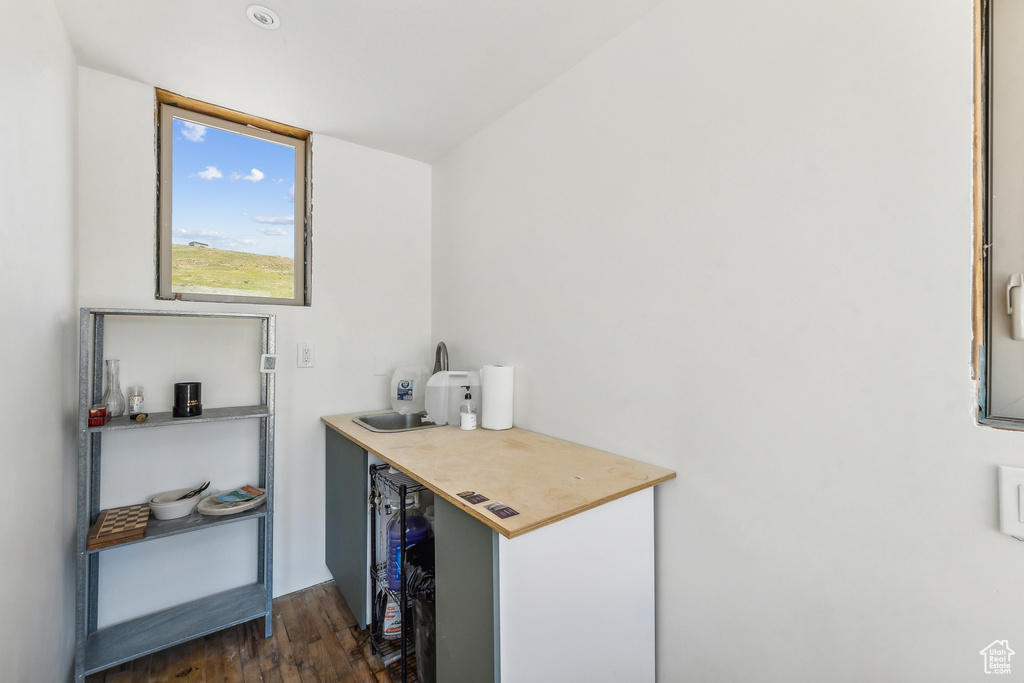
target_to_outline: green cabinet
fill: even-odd
[[[498,679],[496,667],[497,534],[440,497],[434,497],[435,519],[437,681],[482,681]],[[325,475],[325,561],[336,583],[359,622],[360,628],[366,628],[371,582],[369,548],[369,493],[369,455],[363,448],[328,427],[326,431]]]
[[[368,455],[361,447],[328,428],[326,432],[325,495],[325,563],[362,629],[367,627],[369,571],[368,544]]]

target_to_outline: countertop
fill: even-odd
[[[507,538],[515,537],[675,477],[675,471],[521,429],[464,431],[453,425],[395,433],[372,432],[353,422],[353,418],[370,412],[321,417],[327,426],[404,473]],[[517,511],[518,515],[502,519],[484,507],[499,501]],[[465,491],[473,491],[488,497],[488,501],[473,505],[457,495]]]

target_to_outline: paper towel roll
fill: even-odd
[[[514,370],[513,366],[491,365],[485,365],[480,371],[481,393],[481,425],[484,429],[499,430],[508,429],[513,426],[513,400]]]

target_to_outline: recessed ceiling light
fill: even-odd
[[[274,11],[260,5],[251,5],[246,9],[246,14],[252,22],[261,27],[269,30],[273,30],[280,27],[280,18]]]

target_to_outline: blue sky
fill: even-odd
[[[179,245],[198,240],[211,247],[267,255],[294,257],[294,149],[289,146],[197,124],[175,118],[173,122],[173,169],[172,242]]]

